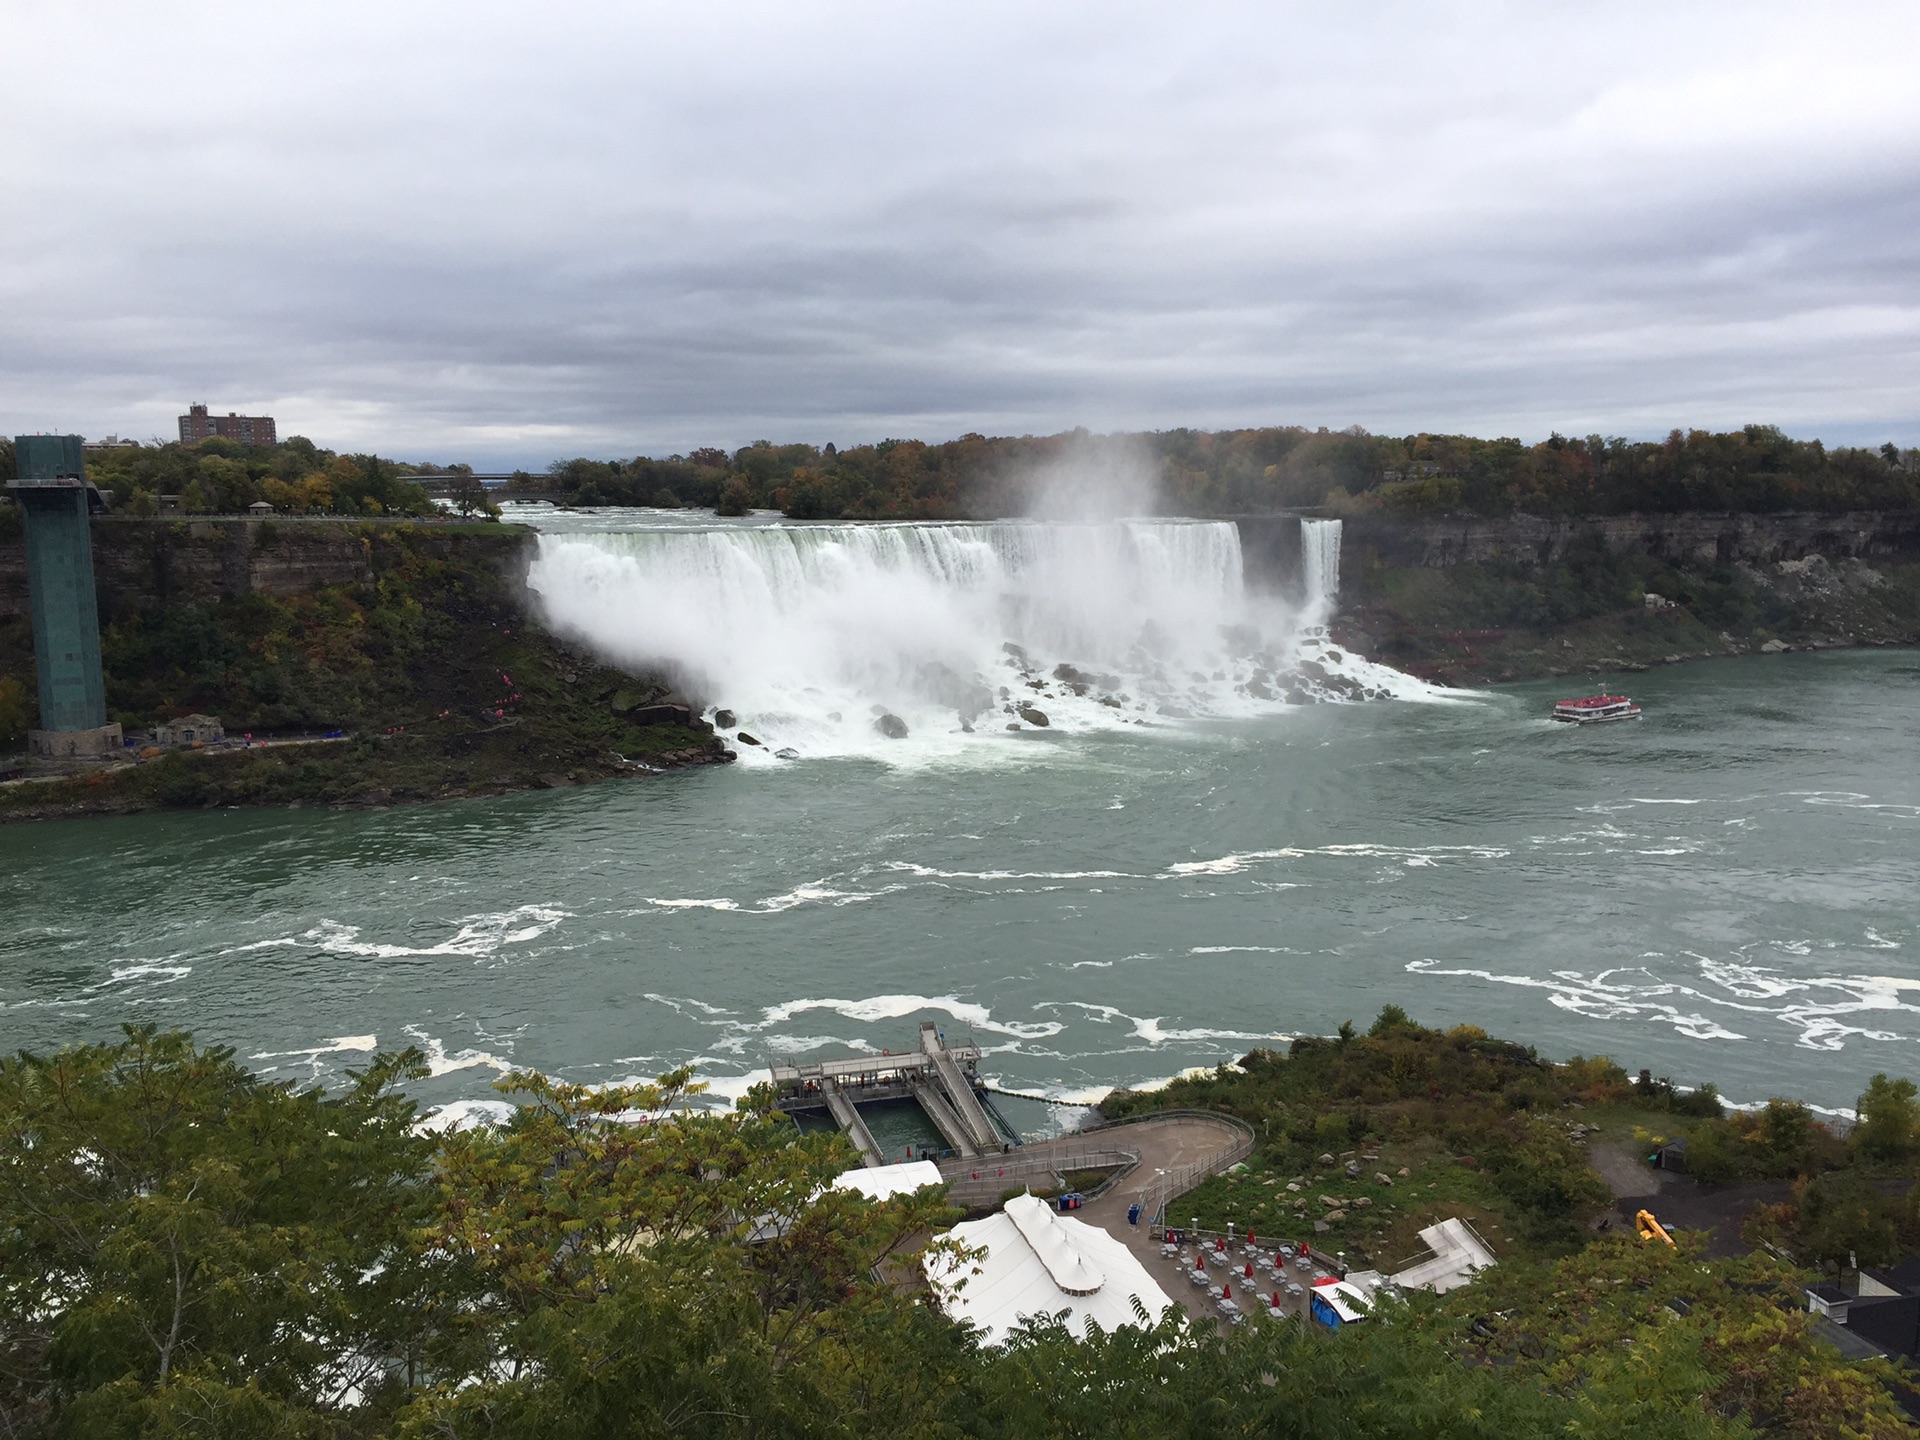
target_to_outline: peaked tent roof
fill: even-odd
[[[945,1256],[928,1255],[925,1265],[928,1279],[948,1314],[978,1326],[988,1344],[1000,1344],[1025,1316],[1066,1313],[1069,1330],[1081,1335],[1090,1321],[1107,1330],[1141,1323],[1132,1303],[1137,1297],[1153,1324],[1173,1302],[1125,1244],[1098,1227],[1055,1213],[1045,1201],[1025,1194],[1009,1200],[1000,1214],[955,1226],[949,1236],[969,1249],[984,1249],[984,1258],[956,1266]]]

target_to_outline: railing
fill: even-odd
[[[1056,1175],[1066,1171],[1118,1168],[1123,1172],[1140,1163],[1140,1153],[1110,1144],[1088,1144],[1050,1148],[1044,1156],[1016,1152],[1003,1156],[941,1161],[941,1171],[950,1183],[952,1196],[957,1199],[997,1198],[1002,1193],[1037,1175]]]
[[[1150,1178],[1134,1192],[1151,1224],[1162,1224],[1166,1205],[1208,1177],[1250,1155],[1256,1140],[1252,1128],[1238,1118],[1215,1112],[1180,1109],[1127,1118],[1093,1128],[1059,1141],[1037,1143],[994,1161],[990,1170],[986,1163],[967,1160],[941,1162],[942,1173],[950,1179],[956,1199],[995,1198],[1023,1178],[1069,1170],[1125,1166],[1099,1188],[1104,1191],[1120,1181],[1141,1161],[1141,1151],[1126,1146],[1124,1132],[1131,1126],[1172,1119],[1200,1120],[1235,1132],[1235,1141],[1220,1154]]]
[[[1252,1153],[1254,1138],[1250,1132],[1239,1137],[1227,1151],[1208,1160],[1196,1162],[1153,1178],[1152,1183],[1138,1192],[1144,1214],[1148,1216],[1150,1229],[1164,1226],[1166,1206],[1210,1176],[1223,1171]]]

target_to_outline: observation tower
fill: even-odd
[[[119,754],[123,747],[120,725],[107,723],[90,532],[91,490],[84,476],[82,436],[16,436],[17,475],[6,487],[23,510],[41,727],[29,732],[29,752],[47,758],[96,759]]]

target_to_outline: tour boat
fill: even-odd
[[[1642,709],[1626,696],[1603,695],[1557,701],[1551,717],[1557,721],[1586,724],[1639,719]]]

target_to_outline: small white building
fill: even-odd
[[[1391,1276],[1392,1282],[1403,1289],[1428,1289],[1440,1294],[1469,1283],[1477,1272],[1493,1265],[1496,1260],[1490,1249],[1463,1219],[1450,1218],[1419,1231],[1420,1237],[1432,1253],[1430,1257],[1414,1264]]]
[[[928,1281],[948,1316],[973,1322],[989,1344],[1001,1344],[1025,1317],[1065,1313],[1069,1330],[1082,1335],[1090,1322],[1110,1331],[1122,1326],[1152,1325],[1174,1303],[1125,1244],[1094,1225],[1056,1213],[1046,1202],[1029,1194],[1011,1198],[998,1215],[956,1226],[948,1234],[965,1247],[986,1252],[979,1260],[956,1262],[950,1257],[929,1252],[924,1263]]]

